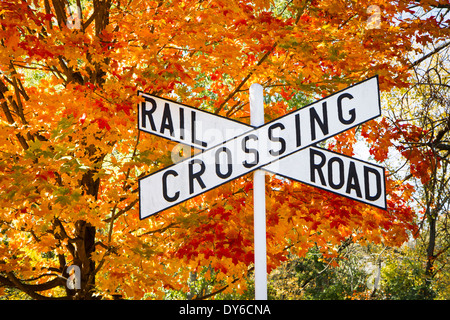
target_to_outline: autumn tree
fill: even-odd
[[[393,174],[406,183],[414,185],[416,191],[415,199],[419,215],[417,236],[421,238],[417,241],[421,254],[419,259],[423,261],[423,281],[420,285],[423,291],[416,293],[424,298],[433,298],[436,294],[433,290],[445,268],[450,247],[448,223],[450,198],[449,171],[450,141],[449,95],[448,90],[450,84],[449,41],[428,44],[426,54],[419,58],[412,58],[411,65],[412,74],[411,79],[411,85],[407,89],[395,90],[389,95],[389,100],[392,107],[385,125],[392,134],[390,138],[393,146],[397,151],[400,164],[396,165]],[[444,15],[449,15],[450,7],[448,7]]]
[[[410,13],[419,8],[426,11],[447,6],[444,1],[383,0],[335,1],[303,0],[211,1],[29,0],[0,1],[0,146],[0,289],[15,288],[35,299],[76,299],[107,298],[118,295],[128,298],[161,298],[166,287],[185,290],[189,272],[203,265],[212,268],[218,281],[227,284],[214,290],[221,291],[245,286],[244,278],[251,272],[253,259],[252,192],[251,176],[244,177],[143,221],[138,218],[137,178],[171,163],[172,142],[138,132],[136,122],[137,90],[162,96],[248,123],[248,87],[255,82],[263,84],[267,97],[266,119],[270,120],[302,105],[288,103],[290,99],[301,93],[309,99],[315,99],[378,73],[382,90],[407,86],[408,70],[407,52],[421,53],[413,44],[448,37],[440,16],[416,17]],[[388,211],[377,209],[270,175],[267,182],[268,263],[271,270],[289,253],[302,255],[315,245],[327,255],[335,254],[333,248],[344,240],[386,242],[393,245],[402,243],[414,229],[414,213],[408,205],[413,186],[388,178]],[[334,139],[327,147],[351,155],[356,130]],[[374,122],[362,130],[370,141],[378,132]],[[375,153],[382,155],[387,152],[390,140],[384,139]],[[81,282],[67,286],[80,269]]]

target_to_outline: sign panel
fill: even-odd
[[[311,147],[302,150],[271,164],[264,167],[266,171],[300,182],[332,192],[379,208],[386,209],[385,184],[385,171],[383,167],[375,165],[330,151],[321,148]]]
[[[294,111],[253,130],[235,137],[223,143],[205,150],[202,153],[151,174],[139,180],[139,189],[141,194],[146,189],[145,196],[140,196],[140,215],[141,219],[164,210],[271,163],[271,168],[276,172],[281,164],[278,160],[374,118],[381,114],[377,77],[374,77],[332,95],[303,108]],[[154,115],[158,107],[153,107],[154,103],[150,102],[152,108],[148,109],[141,106],[141,117],[139,125],[153,131],[164,132],[168,129],[171,137],[175,138],[175,128],[169,124],[168,110],[159,117],[161,125],[158,130],[156,114],[151,125],[149,115]],[[191,134],[191,142],[194,138],[196,134]],[[195,131],[195,122],[191,129]],[[149,123],[143,120],[146,116]]]
[[[201,149],[206,149],[219,144],[241,134],[252,130],[252,127],[240,122],[204,111],[166,99],[139,92],[140,96],[144,97],[145,101],[140,103],[138,110],[138,121],[139,129],[143,131]]]

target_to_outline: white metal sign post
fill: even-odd
[[[158,213],[248,173],[254,171],[255,283],[255,299],[267,299],[265,193],[264,171],[266,171],[314,186],[346,197],[384,209],[386,208],[384,168],[313,146],[317,143],[379,116],[381,112],[377,77],[373,77],[267,123],[264,123],[263,88],[256,83],[250,87],[251,126],[168,100],[139,92],[146,99],[138,107],[138,125],[140,130],[202,149],[202,153],[183,160],[149,175],[139,180],[140,215],[141,219]]]
[[[266,237],[266,219],[265,196],[265,172],[262,170],[256,170],[254,173],[253,188],[254,216],[254,248],[255,282],[255,300],[267,300],[267,272]],[[258,127],[262,126],[264,122],[263,86],[257,84],[252,84],[249,91],[250,101],[250,117],[251,125]]]

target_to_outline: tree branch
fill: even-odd
[[[62,240],[68,239],[68,242],[66,246],[69,251],[72,255],[74,258],[75,256],[75,248],[73,244],[74,240],[68,236],[61,222],[58,218],[55,218],[52,223],[53,225],[53,230],[49,231],[54,234],[55,239]]]
[[[134,205],[140,200],[136,199],[135,199],[127,206],[123,209],[120,210],[111,217],[103,220],[105,222],[109,222],[113,221],[119,217],[123,214],[127,212],[134,207]]]
[[[440,143],[434,146],[436,147],[436,148],[440,150],[450,150],[450,145],[448,144]]]
[[[198,297],[196,297],[192,300],[204,300],[214,296],[222,292],[227,289],[230,285],[238,281],[239,279],[240,278],[236,278],[230,283],[216,291],[206,295]]]
[[[411,69],[415,67],[425,60],[432,56],[433,55],[444,49],[450,45],[450,41],[436,48],[431,52],[425,55],[421,58],[410,64],[409,69]]]
[[[276,42],[264,55],[258,62],[256,65],[239,84],[225,99],[221,104],[215,111],[215,114],[217,114],[222,110],[225,105],[236,93],[240,91],[242,87],[249,79],[253,74],[256,68],[264,63],[264,62],[270,55],[276,47],[278,44],[278,42]]]
[[[13,125],[16,123],[9,108],[5,94],[9,90],[7,86],[2,82],[4,81],[0,81],[0,95],[1,107],[4,113],[9,124]],[[23,137],[21,133],[17,133],[16,136],[20,144],[24,150],[27,150],[29,147],[25,137]]]
[[[54,288],[58,286],[64,285],[63,279],[59,277],[42,284],[31,285],[22,283],[12,272],[7,272],[6,277],[0,276],[0,283],[8,287],[16,288],[22,291],[28,295],[32,298],[38,300],[59,300],[64,298],[59,298],[49,297],[35,293],[38,291],[43,291],[48,290]]]
[[[165,227],[156,230],[152,230],[139,235],[137,236],[140,237],[156,233],[161,233],[167,230],[168,229],[173,227],[179,224],[180,223],[175,223],[173,222],[171,223]]]

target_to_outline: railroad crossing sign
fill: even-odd
[[[201,149],[202,152],[144,177],[139,180],[140,217],[142,219],[158,213],[248,173],[254,171],[254,212],[255,300],[267,300],[267,280],[264,171],[269,172],[323,189],[386,210],[385,181],[384,168],[315,146],[319,142],[352,128],[381,115],[378,77],[373,77],[368,79],[265,124],[264,123],[263,88],[255,83],[250,88],[251,125],[246,124],[142,92],[137,93],[145,99],[138,107],[138,125],[140,130]]]
[[[260,169],[323,189],[380,208],[386,209],[384,169],[385,168],[313,146],[317,143],[379,116],[381,111],[377,76],[368,79],[258,127],[252,126],[168,100],[140,92],[145,101],[140,104],[138,112],[140,130],[201,149],[201,153],[162,169],[139,180],[140,206],[140,218],[142,219],[167,209],[255,170]]]

